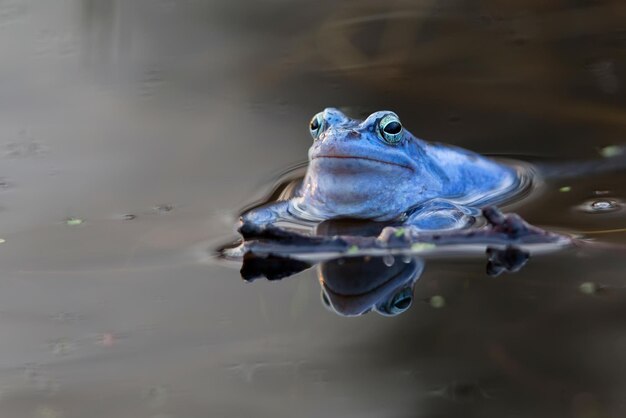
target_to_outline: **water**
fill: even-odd
[[[324,106],[338,106],[357,117],[385,107],[398,113],[409,130],[424,139],[446,142],[487,153],[560,162],[602,156],[624,141],[626,115],[624,108],[626,9],[621,1],[396,2],[203,2],[191,0],[54,0],[50,1],[0,0],[0,239],[0,416],[12,418],[131,417],[383,417],[625,417],[624,252],[604,244],[626,244],[624,210],[584,211],[598,201],[621,203],[626,193],[623,171],[544,182],[534,193],[509,207],[534,224],[593,237],[596,244],[535,257],[518,274],[487,278],[483,259],[429,261],[415,287],[414,303],[401,315],[389,318],[374,314],[346,319],[324,309],[314,269],[277,283],[241,281],[237,266],[213,262],[209,250],[233,238],[237,212],[270,191],[278,173],[304,159],[310,142],[306,124]],[[392,268],[408,265],[396,259]]]

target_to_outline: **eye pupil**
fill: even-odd
[[[412,299],[411,297],[402,297],[402,298],[396,301],[395,300],[394,307],[401,310],[407,309],[410,306]]]
[[[310,124],[310,128],[312,131],[316,131],[320,126],[318,118],[314,118],[311,122]]]
[[[386,133],[394,135],[394,134],[398,134],[400,132],[402,128],[401,124],[395,121],[393,121],[386,124],[383,129]]]
[[[413,298],[412,291],[411,287],[407,287],[397,292],[384,308],[384,314],[393,316],[400,314],[404,312],[411,306]]]
[[[387,115],[381,119],[378,125],[379,132],[379,136],[386,142],[393,145],[400,143],[402,140],[404,135],[403,132],[403,128],[401,123],[396,115],[391,113]]]
[[[310,122],[309,127],[310,133],[314,140],[318,139],[318,138],[325,129],[325,121],[322,113],[319,113],[313,117]]]

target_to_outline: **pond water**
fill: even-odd
[[[357,118],[383,108],[396,111],[414,135],[491,154],[551,164],[606,157],[618,151],[626,133],[626,5],[622,0],[586,1],[335,1],[61,0],[0,0],[0,416],[11,418],[136,417],[158,418],[229,417],[626,417],[626,261],[626,213],[620,206],[626,197],[625,170],[545,181],[535,192],[509,207],[534,225],[593,237],[593,244],[534,257],[519,273],[488,278],[484,259],[437,259],[425,265],[410,310],[391,318],[373,314],[347,318],[325,310],[315,269],[278,282],[241,280],[238,265],[215,261],[212,249],[235,238],[234,226],[241,209],[265,196],[276,184],[278,174],[304,160],[311,140],[307,130],[309,118],[326,106],[336,106]]]

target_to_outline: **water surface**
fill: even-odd
[[[7,240],[0,245],[0,415],[12,418],[131,417],[411,417],[625,417],[626,363],[624,251],[601,248],[574,249],[534,258],[519,274],[490,278],[485,275],[484,260],[439,260],[428,264],[415,289],[415,302],[407,312],[391,319],[374,314],[345,319],[324,309],[313,269],[281,282],[243,283],[236,267],[211,261],[210,249],[234,237],[233,227],[239,210],[271,190],[278,173],[304,159],[310,142],[307,120],[325,106],[337,106],[356,117],[381,109],[394,110],[415,135],[493,154],[558,162],[601,156],[605,147],[625,142],[626,8],[621,1],[408,2],[330,1],[203,2],[191,0],[54,0],[45,2],[0,0],[0,238]],[[626,228],[625,211],[588,210],[598,200],[620,202],[626,199],[624,171],[546,182],[536,194],[511,208],[535,224],[577,233]],[[624,231],[587,235],[603,242],[626,244]],[[433,296],[443,297],[445,304],[431,304]]]

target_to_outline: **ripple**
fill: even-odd
[[[577,206],[577,210],[587,213],[603,213],[619,211],[623,208],[623,203],[617,199],[607,198],[602,198],[600,199],[594,199],[588,200],[581,204]]]

